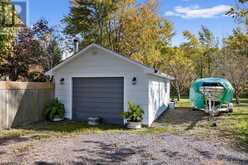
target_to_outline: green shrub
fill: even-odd
[[[64,112],[65,114],[64,106],[57,98],[55,99],[51,102],[51,103],[46,106],[45,111],[45,115],[46,119],[51,120],[52,120],[57,117],[62,118],[64,118]]]
[[[133,104],[135,103],[129,102],[128,101],[128,106],[129,110],[128,112],[124,112],[123,115],[124,118],[131,122],[138,122],[142,121],[144,112],[141,108],[140,106]]]

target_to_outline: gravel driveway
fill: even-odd
[[[132,135],[124,132],[122,133],[107,133],[83,135],[78,137],[52,140],[48,142],[41,142],[36,144],[28,151],[20,155],[10,155],[2,156],[1,163],[26,164],[83,164],[87,165],[96,164],[117,165],[122,164],[126,164],[130,165],[135,164],[153,164],[158,165],[162,164],[177,165],[186,164],[184,165],[193,164],[191,165],[207,164],[216,165],[237,164],[248,165],[248,153],[235,151],[220,143],[219,144],[215,144],[205,141],[200,141],[190,137],[176,136],[167,134],[159,135]]]

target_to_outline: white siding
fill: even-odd
[[[151,125],[154,120],[155,120],[167,109],[170,97],[170,83],[168,80],[154,76],[150,76],[152,75],[148,76],[147,75],[149,82],[149,121],[149,125]]]
[[[148,125],[149,121],[148,112],[148,85],[147,76],[145,76],[144,69],[138,66],[129,63],[119,58],[112,55],[108,54],[109,53],[99,49],[90,49],[83,54],[79,56],[72,61],[55,71],[55,96],[59,98],[59,100],[63,102],[65,106],[66,112],[66,117],[71,119],[72,115],[72,77],[124,77],[124,110],[127,111],[128,109],[127,105],[128,101],[132,101],[136,104],[141,106],[145,112],[144,120],[143,123]],[[132,86],[132,81],[133,77],[137,77],[137,84]],[[60,78],[64,78],[65,80],[63,85],[60,84]]]

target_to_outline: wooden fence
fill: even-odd
[[[43,120],[43,111],[45,106],[53,99],[54,95],[53,89],[53,85],[49,83],[42,83],[20,82],[4,82],[0,81],[0,129],[13,128],[25,125]]]

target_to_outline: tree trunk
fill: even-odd
[[[16,68],[12,70],[9,76],[9,79],[12,81],[17,81],[18,77],[17,69]]]
[[[181,98],[180,89],[178,82],[176,82],[176,86],[177,96],[177,101],[180,101]]]
[[[236,91],[235,94],[236,102],[239,106],[240,104],[240,91]]]
[[[211,59],[209,54],[208,57],[208,76],[209,76],[213,75],[211,73]]]
[[[13,76],[8,77],[10,78],[10,81],[17,81],[19,79],[15,76],[11,77]]]
[[[200,61],[200,78],[203,78],[203,58],[201,54]]]

